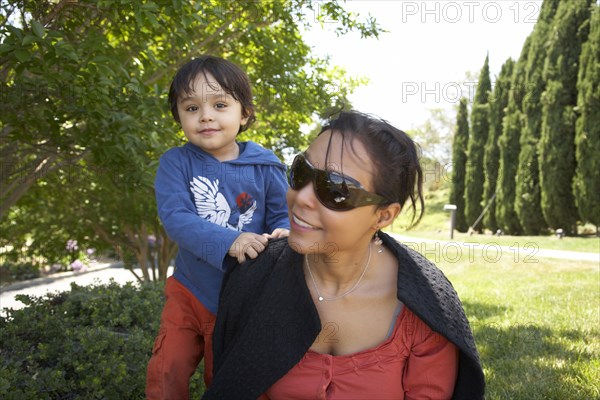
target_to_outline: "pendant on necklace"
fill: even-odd
[[[319,296],[318,299],[319,301],[323,301],[325,299],[321,296]]]

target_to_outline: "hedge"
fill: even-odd
[[[45,399],[144,399],[146,369],[155,336],[158,331],[161,310],[164,303],[163,286],[159,283],[132,284],[128,283],[122,286],[112,281],[108,284],[96,284],[89,286],[71,285],[70,292],[50,293],[42,297],[18,295],[18,299],[27,306],[18,310],[8,309],[0,319],[0,398],[8,400]],[[204,390],[201,365],[191,379],[190,392],[192,398],[199,398]]]

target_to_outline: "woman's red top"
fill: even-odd
[[[385,341],[376,347],[348,355],[335,356],[319,353],[309,350],[295,367],[268,389],[260,400],[295,399],[321,399],[325,400],[370,399],[391,399],[395,400],[410,399],[451,399],[457,375],[458,365],[458,349],[441,335],[433,331],[407,308],[403,306],[401,311],[395,320],[395,325],[391,334]]]

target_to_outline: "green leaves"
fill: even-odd
[[[24,63],[28,61],[31,57],[31,55],[27,50],[21,49],[17,49],[14,53],[16,58],[19,62]]]
[[[466,206],[469,219],[476,217],[482,204],[493,194],[494,163],[489,161],[495,158],[494,141],[500,127],[501,110],[506,109],[501,125],[502,133],[497,142],[500,151],[496,183],[497,193],[495,210],[498,224],[506,233],[535,235],[545,233],[549,229],[562,229],[569,234],[577,234],[577,225],[589,222],[598,225],[599,208],[596,193],[600,190],[597,154],[599,150],[600,103],[598,91],[598,31],[599,8],[595,1],[562,2],[554,0],[545,0],[532,34],[527,39],[512,74],[508,101],[495,95],[490,100],[491,126],[484,159],[487,178],[483,200],[469,186],[479,181],[478,170],[482,165],[477,153],[476,137],[472,134],[468,161],[473,167],[467,173]],[[472,133],[488,131],[483,109],[475,103],[472,113]],[[476,103],[487,96],[483,88],[490,80],[482,76],[475,98]],[[493,221],[489,217],[483,221],[489,229],[493,227]],[[502,73],[495,85],[502,86]]]
[[[600,160],[595,155],[600,153],[600,101],[600,72],[598,66],[600,62],[600,7],[595,7],[591,17],[589,37],[583,46],[580,58],[577,86],[578,90],[577,111],[579,115],[577,122],[575,137],[577,167],[573,183],[573,191],[581,220],[590,222],[597,226],[600,226],[600,205],[595,194],[600,193]]]
[[[112,282],[107,284],[84,287],[73,284],[70,291],[39,297],[21,297],[27,306],[23,309],[8,311],[8,318],[0,317],[0,397],[4,399],[83,398],[130,399],[144,397],[144,391],[146,370],[164,301],[161,284],[134,285],[129,283],[122,286]],[[200,396],[200,390],[196,387],[191,390],[195,396]]]
[[[465,181],[467,158],[466,151],[469,135],[468,116],[467,99],[463,97],[460,101],[457,115],[456,128],[454,134],[452,146],[452,183],[450,197],[450,203],[457,206],[455,225],[456,229],[460,232],[466,232],[469,226],[466,221],[465,216],[465,200],[464,196],[465,186]]]
[[[550,227],[556,229],[561,228],[570,234],[577,234],[576,225],[578,214],[572,189],[576,166],[574,141],[575,137],[575,123],[573,109],[577,101],[577,80],[578,64],[582,46],[588,35],[591,9],[587,2],[561,2],[557,9],[556,15],[552,23],[553,31],[549,36],[543,72],[543,78],[548,81],[542,99],[542,117],[539,150],[540,184],[541,192],[541,206],[544,217]]]
[[[472,227],[480,216],[484,206],[490,199],[483,199],[484,179],[484,147],[488,137],[489,125],[490,104],[488,102],[488,98],[491,88],[491,84],[489,74],[489,61],[487,55],[485,61],[480,73],[472,109],[471,118],[471,129],[469,134],[468,153],[468,158],[465,181],[465,215],[467,223]],[[481,225],[473,228],[479,231],[483,230]]]
[[[315,23],[303,2],[256,1],[236,2],[171,0],[167,1],[120,1],[82,0],[75,2],[46,0],[2,1],[2,16],[8,18],[6,24],[0,26],[0,72],[3,96],[11,101],[1,104],[0,154],[5,165],[0,183],[4,190],[0,199],[0,227],[7,227],[8,236],[18,241],[32,236],[48,252],[54,243],[42,234],[51,229],[62,240],[74,234],[80,242],[121,248],[133,245],[130,236],[146,228],[149,234],[160,235],[152,190],[156,161],[165,150],[183,143],[180,129],[172,120],[166,98],[170,82],[178,67],[199,54],[208,53],[228,58],[245,69],[254,85],[258,122],[239,139],[256,141],[281,153],[286,149],[302,149],[308,141],[299,128],[317,119],[320,112],[347,104],[347,95],[361,82],[330,66],[329,61],[312,56],[300,33],[299,27]],[[318,4],[321,19],[338,21],[334,24],[342,32],[357,30],[368,36],[379,33],[374,21],[349,14],[336,1]],[[70,174],[66,165],[77,166]],[[128,251],[144,253],[133,246]]]
[[[45,31],[45,29],[41,23],[37,21],[33,20],[31,22],[31,28],[36,37],[41,39],[44,35]]]

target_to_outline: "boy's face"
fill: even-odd
[[[189,96],[185,93],[178,99],[177,106],[182,128],[189,142],[209,153],[221,161],[236,159],[240,153],[235,139],[241,125],[247,124],[248,119],[242,116],[242,109],[241,104],[223,90],[214,77],[207,73],[206,77],[201,72],[193,83],[193,91]]]

